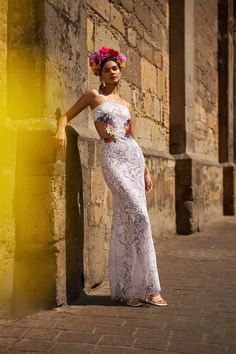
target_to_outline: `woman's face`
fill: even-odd
[[[107,62],[103,65],[102,70],[100,77],[100,79],[104,81],[107,84],[117,84],[119,81],[121,77],[121,72],[119,67],[117,63],[111,60]]]

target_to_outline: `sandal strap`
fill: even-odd
[[[162,297],[160,294],[157,295],[153,297],[148,298],[151,300],[149,301],[158,302],[159,300],[159,303],[161,299],[165,304],[166,302]]]
[[[136,302],[136,304],[140,303],[139,299],[136,297],[134,296],[129,299],[125,301],[127,302],[125,303],[130,304],[135,304]]]

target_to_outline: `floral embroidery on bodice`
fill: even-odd
[[[105,142],[116,142],[117,140],[129,138],[131,137],[130,124],[130,113],[126,105],[109,101],[105,101],[97,106],[92,111],[93,120],[103,122],[105,127],[105,130],[110,136],[104,139]]]

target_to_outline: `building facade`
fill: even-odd
[[[112,196],[102,177],[100,166],[100,142],[88,109],[82,112],[67,125],[68,146],[66,156],[57,152],[53,141],[58,117],[71,107],[86,89],[99,87],[99,81],[88,67],[87,54],[104,45],[119,49],[128,57],[127,67],[123,70],[119,90],[122,97],[132,103],[135,113],[135,128],[137,140],[142,149],[153,180],[153,191],[146,196],[156,250],[161,238],[175,237],[179,234],[187,235],[203,229],[205,224],[223,215],[236,215],[236,171],[235,64],[235,6],[232,0],[117,0],[21,0],[2,0],[0,6],[0,91],[0,146],[1,150],[0,191],[1,199],[0,218],[0,311],[3,316],[19,315],[68,302],[78,296],[81,290],[93,288],[102,283],[107,271],[107,255],[112,214]]]

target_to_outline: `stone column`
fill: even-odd
[[[64,112],[78,97],[79,92],[85,88],[87,75],[86,48],[86,0],[75,1],[52,1],[22,0],[19,5],[18,0],[4,1],[0,5],[0,44],[0,56],[3,60],[3,69],[0,73],[0,83],[4,82],[4,89],[0,96],[1,107],[0,112],[0,122],[4,121],[5,129],[0,129],[2,154],[0,154],[2,170],[1,175],[1,186],[4,190],[4,205],[0,207],[1,224],[0,228],[4,259],[0,267],[0,311],[7,314],[21,315],[43,308],[63,304],[69,299],[78,295],[78,289],[82,287],[83,277],[79,273],[82,267],[81,250],[83,246],[82,242],[76,244],[75,226],[66,213],[66,206],[70,208],[70,217],[73,209],[76,218],[76,204],[66,194],[66,174],[65,157],[56,152],[52,137],[56,129],[55,112]],[[66,170],[70,174],[75,162],[70,160]],[[74,187],[67,183],[67,192]],[[80,219],[73,221],[80,226]],[[77,149],[77,144],[73,139],[74,145]],[[73,185],[75,179],[70,179]],[[3,72],[7,68],[7,75]],[[5,119],[8,113],[9,120]]]
[[[193,70],[194,50],[193,45],[194,41],[193,32],[193,1],[178,0],[170,2],[170,151],[174,156],[176,160],[176,221],[178,233],[192,233],[195,229],[193,215],[193,200],[192,175],[192,162],[188,153],[194,152],[194,133],[193,128],[194,90]]]
[[[194,72],[193,68],[194,62],[194,53],[193,18],[194,20],[193,9],[194,4],[192,0],[186,1],[182,0],[170,1],[170,21],[171,25],[170,32],[170,66],[171,78],[170,93],[171,97],[170,116],[171,121],[170,142],[170,152],[174,154],[188,153],[194,152],[194,121],[192,118],[194,114]]]
[[[201,128],[204,134],[208,134],[207,125],[209,120],[208,113],[215,123],[213,104],[209,104],[210,108],[207,107],[208,102],[196,102],[198,83],[195,76],[196,70],[195,59],[196,51],[196,39],[195,12],[198,2],[193,0],[178,0],[174,1],[170,1],[170,151],[176,161],[176,166],[175,170],[176,176],[176,217],[177,233],[182,234],[190,234],[202,228],[206,220],[208,221],[214,217],[220,215],[222,211],[220,203],[220,183],[221,169],[217,162],[217,156],[209,156],[208,150],[204,151],[205,157],[199,147],[199,141],[196,140],[196,130],[199,129],[196,125],[198,110],[201,109]],[[199,134],[197,138],[204,141],[204,136]],[[208,12],[208,3],[202,5]],[[216,201],[212,202],[211,198],[216,198]],[[209,134],[208,138],[213,140],[210,135]]]
[[[236,210],[236,177],[235,154],[235,126],[234,103],[234,41],[233,32],[234,6],[232,0],[228,0],[226,1],[219,1],[218,5],[219,11],[218,19],[219,33],[219,50],[218,54],[219,83],[219,160],[222,164],[223,168],[223,200],[224,214],[229,215],[234,215]]]
[[[16,143],[17,139],[16,131],[7,117],[7,26],[8,4],[8,0],[1,0],[0,5],[0,317],[4,316],[9,316],[11,311],[11,306],[13,286],[14,265],[15,245],[15,230],[14,207],[15,176],[16,154]]]

